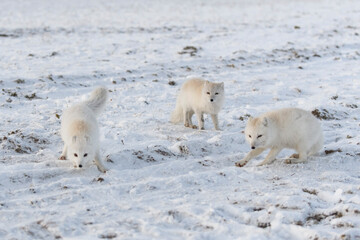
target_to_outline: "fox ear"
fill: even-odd
[[[77,139],[77,136],[73,136],[72,138],[72,142],[75,143]]]
[[[268,120],[265,116],[262,121],[262,123],[266,128],[268,125]]]

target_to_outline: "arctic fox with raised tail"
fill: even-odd
[[[100,159],[99,146],[99,129],[96,117],[101,113],[105,106],[107,99],[107,89],[103,87],[97,87],[91,94],[90,99],[66,109],[62,117],[61,126],[61,136],[64,143],[64,147],[61,155],[59,159],[62,160],[69,159],[73,162],[74,166],[81,168],[88,165],[94,161],[100,172],[106,172],[106,168]]]
[[[247,141],[250,145],[252,150],[240,161],[236,162],[236,166],[242,167],[249,161],[260,154],[265,150],[270,148],[270,151],[264,160],[258,166],[271,163],[275,160],[275,158],[280,151],[285,148],[295,149],[298,154],[293,154],[290,158],[285,161],[288,163],[297,163],[306,162],[308,157],[317,153],[323,148],[323,135],[320,123],[310,112],[296,108],[286,108],[274,111],[268,112],[257,118],[250,118],[245,129],[245,136]]]
[[[193,78],[186,81],[182,86],[178,95],[175,109],[171,116],[171,122],[174,123],[184,122],[185,127],[196,128],[193,124],[191,119],[194,113],[196,114],[198,122],[198,129],[200,130],[204,129],[204,122],[203,113],[210,114],[215,128],[217,130],[219,130],[218,118],[218,114],[221,109],[224,102],[224,83],[215,83],[211,82],[198,78]]]

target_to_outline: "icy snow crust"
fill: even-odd
[[[82,0],[70,1],[24,1],[2,0],[0,4],[0,147],[0,239],[273,239],[360,239],[360,169],[359,165],[360,73],[360,3],[356,1],[189,1],[88,1]],[[255,167],[265,157],[264,153],[241,169],[233,165],[250,150],[242,133],[249,115],[256,116],[266,111],[284,107],[299,107],[316,113],[321,119],[325,140],[325,150],[305,164],[288,165],[282,161],[294,151],[282,151],[273,165]],[[83,170],[74,169],[69,161],[57,160],[63,147],[59,134],[62,109],[87,98],[92,90],[99,85],[107,86],[110,98],[104,113],[98,118],[101,129],[101,153],[110,171],[103,175],[93,166]],[[168,123],[178,90],[189,75],[225,83],[226,103],[219,115],[220,131],[213,131],[210,117],[205,118],[205,131],[199,131]]]

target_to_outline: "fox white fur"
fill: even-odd
[[[171,123],[178,123],[183,121],[185,127],[196,128],[193,124],[191,118],[195,112],[198,122],[198,129],[200,130],[204,129],[204,122],[203,113],[210,114],[215,128],[217,130],[219,130],[218,118],[218,114],[222,107],[224,102],[224,83],[215,83],[211,82],[198,78],[193,78],[186,81],[182,86],[178,95],[175,109],[171,116]]]
[[[71,107],[65,110],[62,117],[61,126],[61,136],[64,143],[63,151],[59,159],[63,160],[70,159],[75,167],[81,168],[88,165],[94,161],[100,171],[104,172],[107,170],[100,158],[99,147],[99,129],[96,117],[101,113],[105,106],[107,99],[107,89],[103,87],[97,87],[91,94],[90,98],[87,100]]]
[[[250,118],[245,129],[245,136],[252,149],[241,161],[236,162],[236,166],[242,167],[252,159],[260,154],[267,149],[271,149],[265,159],[265,160],[260,163],[259,166],[266,164],[272,163],[279,152],[285,148],[295,149],[298,154],[293,154],[290,158],[285,161],[288,163],[297,163],[306,162],[308,157],[317,153],[323,148],[323,135],[320,123],[310,112],[296,108],[286,108],[266,113],[256,118]]]

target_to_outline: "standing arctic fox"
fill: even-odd
[[[204,127],[204,121],[203,114],[205,113],[210,114],[215,128],[217,130],[219,130],[218,121],[218,113],[221,109],[224,102],[224,83],[215,83],[211,82],[198,78],[193,78],[186,81],[182,86],[179,94],[177,98],[176,107],[174,111],[171,116],[171,122],[174,123],[184,122],[185,127],[196,128],[196,126],[192,124],[191,118],[194,113],[196,114],[199,126],[198,129],[203,131]]]
[[[107,98],[107,89],[103,87],[97,87],[91,94],[90,98],[87,100],[71,107],[65,110],[61,122],[61,136],[64,143],[63,151],[59,159],[61,160],[70,159],[76,167],[82,168],[83,166],[88,165],[94,160],[100,172],[104,172],[107,170],[100,159],[99,146],[99,127],[96,118],[102,111],[105,105]]]
[[[293,154],[290,158],[285,161],[288,163],[299,163],[307,161],[307,157],[315,154],[323,148],[323,135],[319,121],[309,112],[296,108],[286,108],[266,113],[257,118],[250,118],[245,129],[245,136],[252,149],[241,161],[236,162],[236,166],[241,167],[245,165],[249,161],[260,154],[265,150],[270,148],[270,151],[264,160],[258,166],[271,163],[275,160],[276,155],[284,148],[295,149],[299,154]]]

